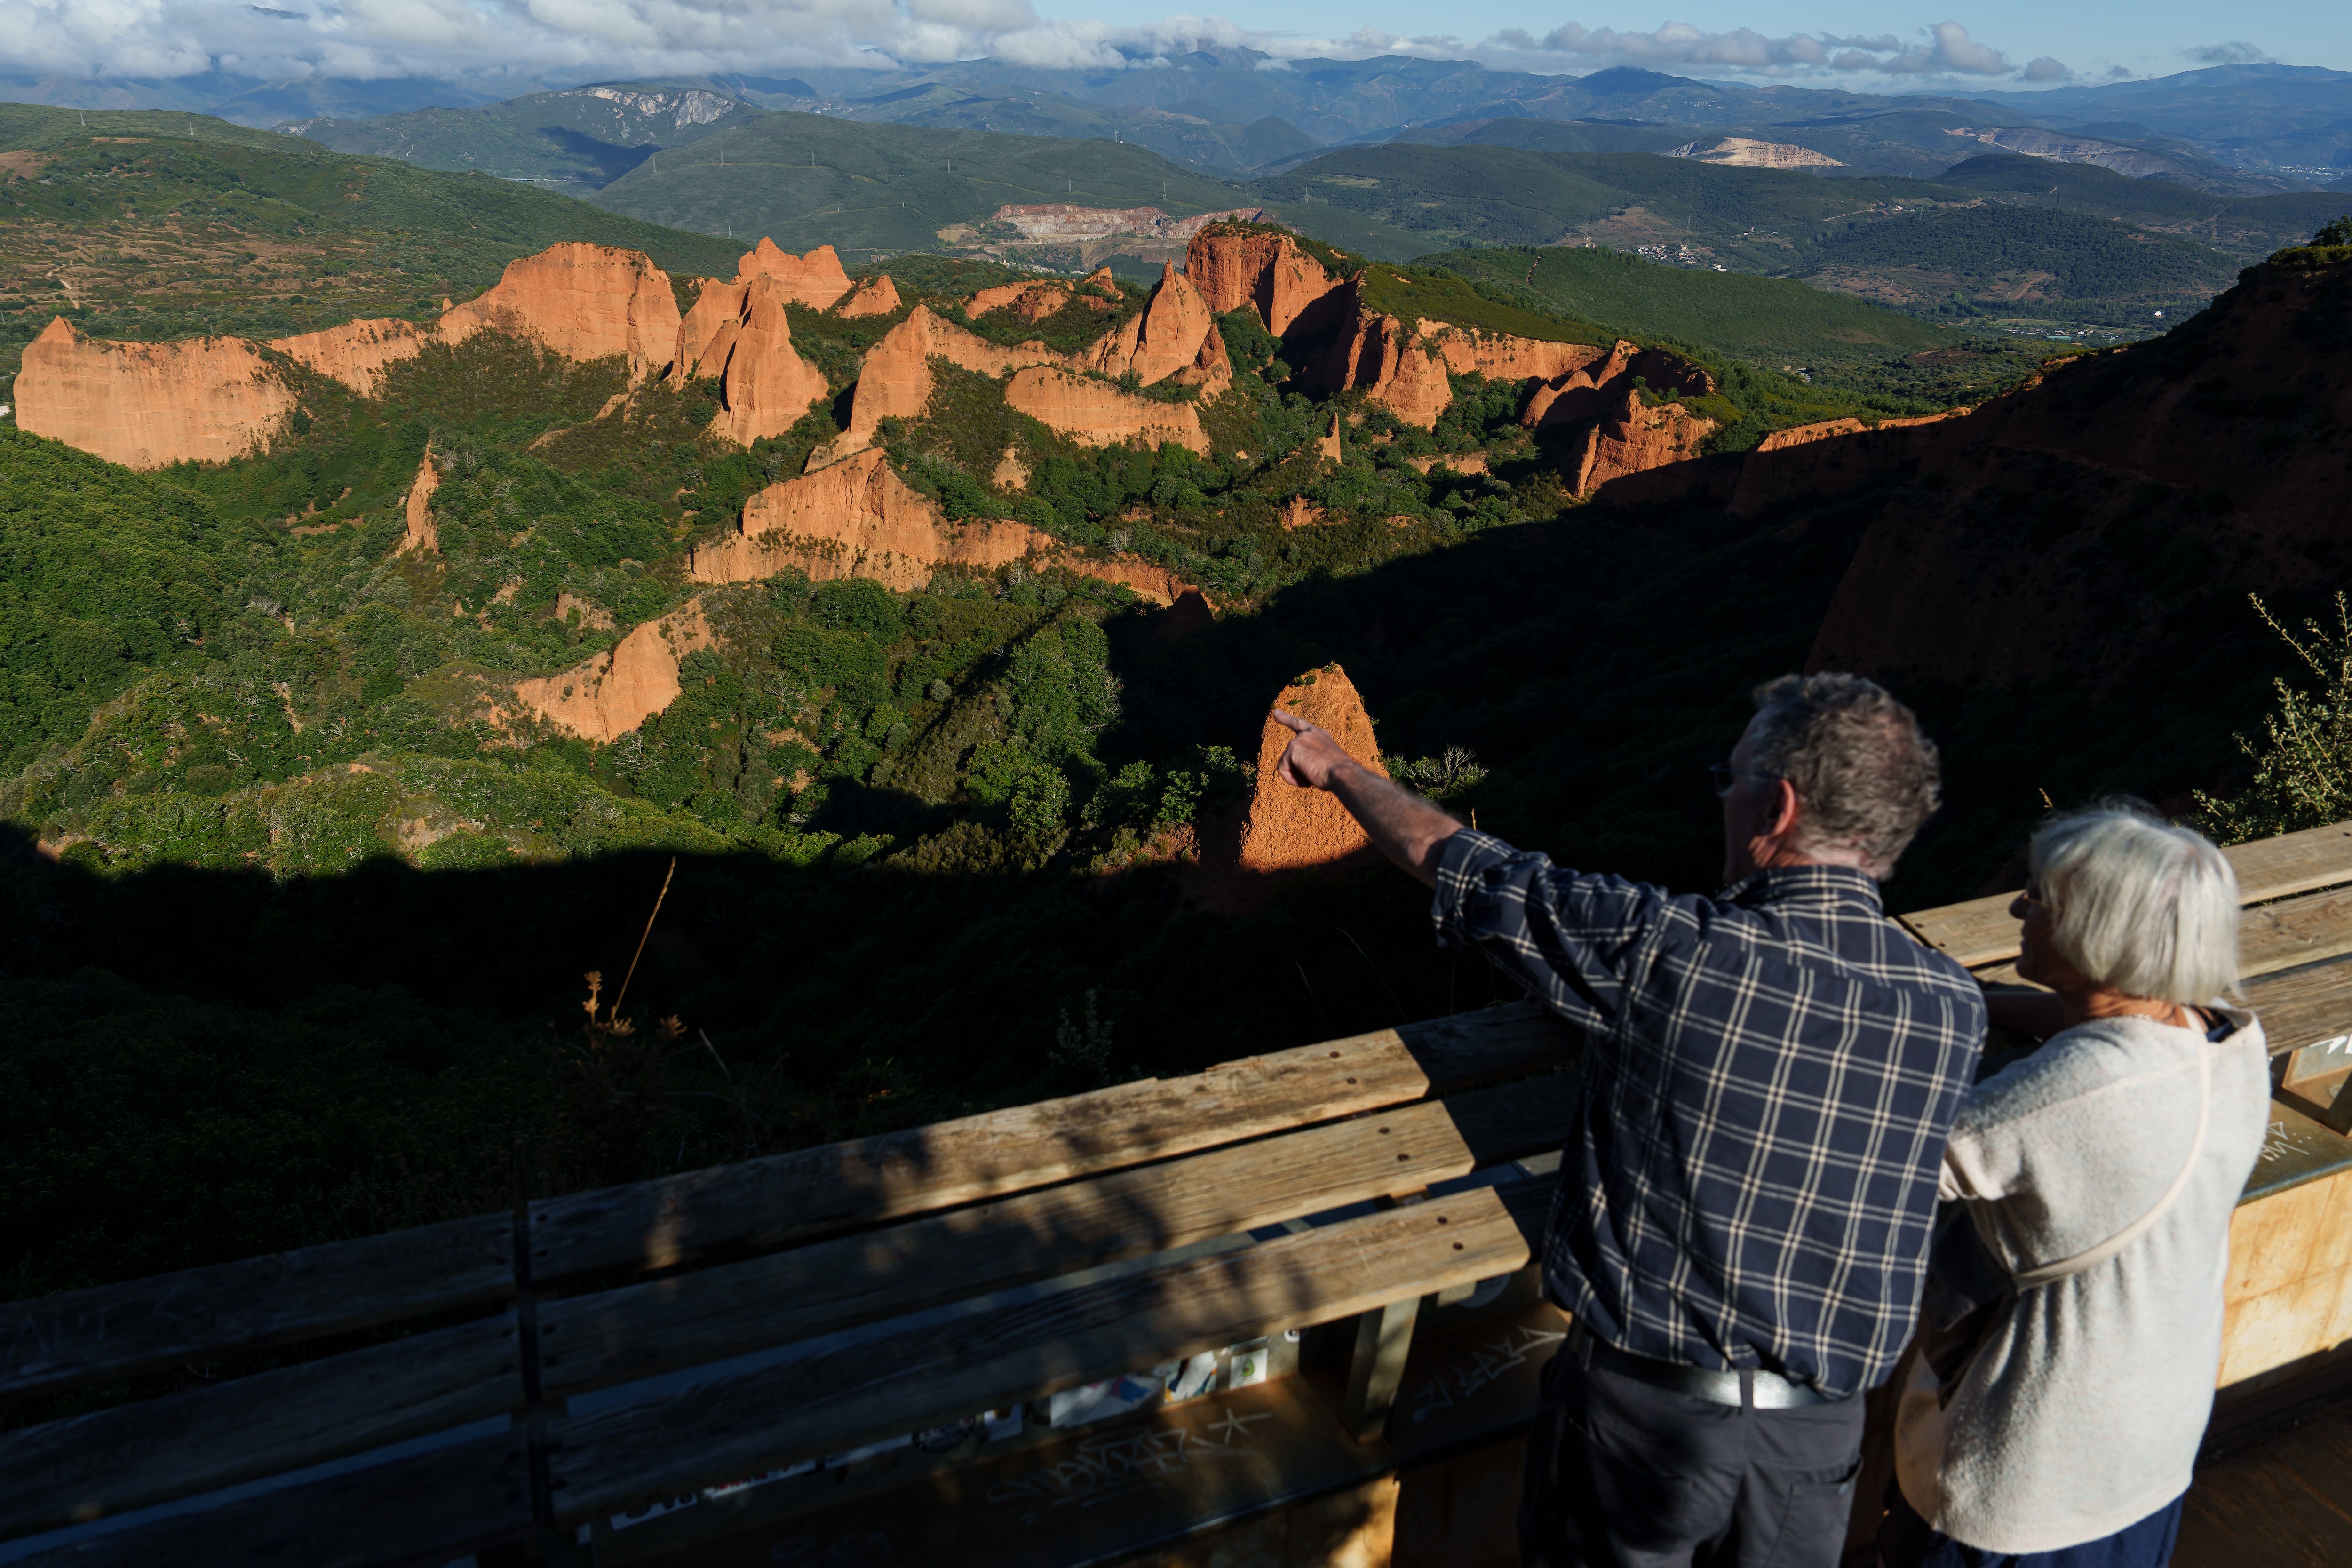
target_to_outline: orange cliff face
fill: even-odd
[[[858,318],[895,313],[902,307],[903,302],[891,278],[885,273],[862,280],[834,308],[836,314],[845,318]]]
[[[436,335],[455,344],[478,331],[494,328],[535,340],[564,357],[583,362],[617,354],[626,360],[633,381],[670,364],[678,348],[681,321],[667,276],[641,252],[570,241],[509,263],[499,284],[473,301],[456,306],[443,316]]]
[[[1306,376],[1311,385],[1327,395],[1360,388],[1371,401],[1390,409],[1400,420],[1431,429],[1453,398],[1444,362],[1423,349],[1411,327],[1396,317],[1360,311],[1351,327],[1336,334],[1309,363]]]
[[[1129,556],[1090,558],[1068,553],[1057,540],[1022,522],[1001,520],[945,521],[930,500],[900,480],[881,451],[870,449],[821,469],[769,487],[750,498],[736,531],[692,551],[687,565],[689,580],[714,584],[763,580],[792,568],[818,582],[848,577],[870,578],[902,592],[920,588],[944,565],[987,571],[1028,559],[1126,587],[1163,607],[1199,589],[1161,568]]]
[[[1276,771],[1295,733],[1275,721],[1270,710],[1262,728],[1255,784],[1242,826],[1238,868],[1243,872],[1260,875],[1340,864],[1369,853],[1370,841],[1354,818],[1332,794],[1286,784]],[[1339,664],[1307,672],[1282,691],[1272,706],[1328,731],[1352,758],[1382,777],[1387,777],[1364,702]]]
[[[827,309],[851,290],[851,284],[832,245],[822,245],[802,257],[782,250],[764,236],[751,251],[745,253],[739,262],[738,281],[747,281],[756,275],[771,276],[783,289],[785,298],[820,310]]]
[[[439,487],[440,473],[428,443],[405,500],[405,534],[397,553],[438,552],[437,531],[430,507],[431,498]]]
[[[1216,333],[1213,319],[1199,291],[1170,264],[1163,263],[1162,276],[1144,310],[1093,346],[1086,355],[1089,366],[1115,378],[1132,374],[1141,384],[1150,385],[1197,366],[1202,356],[1204,341]]]
[[[1005,385],[1004,397],[1009,406],[1085,445],[1098,447],[1133,440],[1150,447],[1171,441],[1204,458],[1210,454],[1210,442],[1191,403],[1161,401],[1125,391],[1111,384],[1051,366],[1035,366],[1017,372]]]
[[[698,300],[682,320],[671,374],[677,381],[696,375],[720,379],[723,412],[711,427],[714,433],[742,447],[789,429],[827,390],[823,374],[802,358],[793,347],[785,304],[790,296],[772,276],[756,272],[744,281],[701,280]]]
[[[514,694],[519,706],[558,730],[599,743],[609,742],[637,728],[647,717],[662,711],[680,695],[679,665],[686,654],[715,645],[715,639],[698,599],[657,620],[638,625],[612,649],[556,675],[517,681]]]
[[[1188,246],[1185,275],[1213,316],[1245,307],[1255,309],[1269,331],[1280,337],[1342,286],[1316,258],[1300,249],[1288,234],[1255,233],[1196,234]]]
[[[945,522],[929,500],[900,480],[880,450],[869,449],[824,468],[770,486],[749,499],[736,532],[692,552],[687,570],[691,581],[712,584],[759,581],[795,568],[815,581],[866,576],[902,592],[922,587],[940,565],[953,563],[990,569],[1060,548],[1055,540],[1024,524],[1004,521]]]
[[[400,319],[361,320],[310,333],[271,341],[269,346],[309,368],[339,382],[364,397],[378,395],[383,374],[391,365],[415,357],[426,343],[435,340],[434,331]]]
[[[182,460],[223,461],[268,446],[278,437],[295,406],[295,395],[251,342],[237,338],[207,338],[159,345],[125,344],[85,338],[58,317],[24,350],[14,394],[19,426],[132,468],[152,469]]]
[[[1566,467],[1572,494],[1583,495],[1619,479],[1699,458],[1705,439],[1717,428],[1714,421],[1690,413],[1677,401],[1651,407],[1628,381],[1616,405],[1582,433]]]
[[[811,465],[818,467],[867,447],[884,417],[918,418],[927,405],[933,386],[929,362],[936,355],[966,369],[994,375],[1034,365],[1061,366],[1066,359],[1036,342],[1009,350],[941,319],[919,304],[906,319],[889,331],[866,354],[855,388],[849,429],[835,442],[812,455]]]

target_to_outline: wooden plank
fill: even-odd
[[[41,1426],[0,1432],[0,1539],[85,1521],[367,1450],[520,1406],[522,1388],[518,1362],[516,1314],[498,1317],[221,1384]]]
[[[2228,847],[2224,851],[2238,877],[2242,901],[2252,905],[2352,881],[2352,824],[2339,824]],[[2007,914],[2014,891],[1903,915],[1899,920],[1926,944],[1945,952],[1971,969],[2012,959],[2017,955],[2017,922]]]
[[[1275,1510],[1381,1475],[1393,1463],[1384,1447],[1349,1444],[1331,1419],[1328,1405],[1302,1378],[1286,1377],[1056,1436],[1040,1446],[987,1444],[965,1463],[946,1468],[909,1448],[695,1504],[620,1531],[599,1531],[593,1543],[599,1565],[664,1564],[667,1568],[772,1568],[780,1563],[812,1568],[1043,1568],[1046,1564],[1133,1563],[1138,1553]],[[1357,1552],[1273,1551],[1226,1557],[1222,1535],[1199,1556],[1142,1558],[1156,1568],[1210,1563],[1253,1565],[1387,1563],[1383,1531]]]
[[[2241,921],[2242,974],[2248,978],[2352,952],[2352,889],[2339,889],[2305,895],[2243,910]],[[1974,971],[1979,980],[1988,984],[2020,984],[2013,961]]]
[[[2261,1153],[2240,1200],[2242,1204],[2281,1194],[2311,1182],[2321,1180],[2352,1166],[2352,1142],[2294,1108],[2273,1100],[2269,1111],[2269,1125]]]
[[[922,1323],[698,1387],[677,1397],[550,1422],[560,1523],[613,1511],[637,1495],[656,1495],[937,1424],[1001,1402],[1113,1374],[1125,1369],[1343,1317],[1525,1266],[1528,1249],[1502,1199],[1485,1187],[1023,1302],[987,1315]]]
[[[1574,1075],[1483,1090],[1019,1196],[703,1271],[539,1305],[542,1387],[554,1397],[723,1358],[1105,1263],[1249,1230],[1370,1198],[1416,1190],[1485,1164],[1558,1146],[1573,1102]]]
[[[436,1563],[527,1532],[530,1526],[525,1444],[520,1431],[505,1431],[222,1504],[216,1508],[128,1522],[120,1530],[51,1545],[10,1560],[12,1568],[155,1568],[155,1564],[202,1564],[209,1568],[372,1568],[426,1561]]]
[[[531,1279],[541,1283],[614,1268],[666,1268],[727,1247],[770,1247],[981,1201],[1084,1175],[1122,1168],[1421,1098],[1432,1085],[1393,1029],[1218,1066],[1187,1079],[1152,1079],[905,1131],[534,1204],[531,1214]]]
[[[1575,1036],[1557,1015],[1541,1004],[1522,1001],[1399,1026],[1394,1032],[1429,1078],[1435,1091],[1450,1091],[1574,1062],[1580,1051]]]
[[[1580,1089],[1580,1074],[1567,1070],[1502,1086],[1454,1095],[1442,1101],[1456,1132],[1481,1167],[1560,1149],[1565,1143]]]
[[[698,1272],[539,1306],[542,1388],[554,1397],[779,1344],[1118,1259],[1141,1256],[1466,1173],[1474,1164],[1442,1103],[1425,1104],[1019,1196]]]
[[[2352,958],[2338,958],[2255,977],[2242,987],[2247,1005],[2261,1017],[2273,1056],[2301,1049],[2352,1032]]]
[[[1186,1079],[1141,1082],[893,1133],[533,1205],[532,1278],[544,1283],[612,1268],[665,1268],[725,1248],[774,1246],[953,1207],[1077,1177],[1139,1164],[1421,1098],[1426,1093],[1528,1072],[1574,1058],[1571,1035],[1546,1008],[1520,1003],[1318,1044],[1217,1067]]]
[[[287,1343],[510,1297],[514,1289],[512,1215],[479,1216],[21,1301],[0,1308],[0,1396],[12,1397],[140,1374],[212,1356],[218,1352]]]

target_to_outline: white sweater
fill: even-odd
[[[2154,1512],[2185,1491],[2211,1405],[2221,1351],[2229,1222],[2265,1139],[2270,1087],[2263,1032],[2250,1013],[2221,1009],[2234,1029],[2221,1041],[2137,1016],[2094,1021],[2060,1033],[2030,1057],[1978,1085],[1959,1114],[1942,1168],[1942,1196],[1974,1202],[1980,1233],[1999,1261],[2014,1273],[2086,1252],[2128,1226],[2157,1203],[2179,1174],[2196,1139],[2200,1049],[2210,1058],[2210,1119],[2197,1170],[2167,1215],[2114,1257],[2076,1274],[2021,1292],[2010,1320],[1989,1335],[1945,1408],[1938,1408],[1934,1375],[1916,1356],[1896,1415],[1896,1479],[1909,1504],[1936,1530],[1967,1545],[2003,1553],[2043,1552],[2102,1539]]]

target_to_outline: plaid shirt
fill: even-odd
[[[1713,898],[1682,897],[1610,876],[1576,874],[1477,832],[1460,831],[1444,846],[1433,910],[1441,941],[1478,948],[1583,1036],[1582,1085],[1542,1258],[1547,1291],[1599,1338],[1633,1354],[1713,1370],[1771,1370],[1836,1397],[1874,1386],[1890,1373],[1915,1325],[1947,1136],[1970,1083],[1987,1024],[1979,988],[1961,966],[1918,943],[1884,914],[1876,882],[1855,868],[1819,866],[1760,871]]]

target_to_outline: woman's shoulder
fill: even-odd
[[[2088,1020],[2054,1034],[2039,1047],[1974,1087],[1962,1119],[1980,1128],[2027,1118],[2081,1100],[2121,1090],[2137,1082],[2153,1083],[2176,1069],[2193,1066],[2192,1033],[2146,1018],[2127,1016]]]

